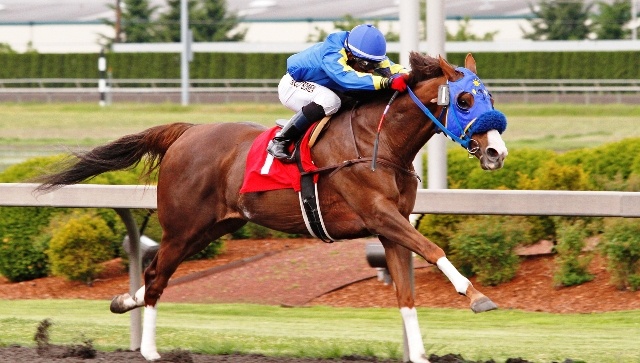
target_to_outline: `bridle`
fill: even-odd
[[[455,71],[462,73],[462,77],[454,81],[447,80],[445,84],[439,85],[438,92],[437,105],[442,106],[439,118],[435,116],[415,94],[410,86],[406,88],[410,97],[418,107],[436,126],[439,132],[443,132],[446,136],[466,149],[470,155],[475,155],[480,148],[480,143],[473,138],[473,134],[479,134],[494,129],[501,133],[506,129],[506,117],[500,112],[494,109],[490,94],[475,73],[463,67],[458,67]],[[381,117],[374,142],[373,157],[371,169],[375,171],[380,132],[383,122],[391,104],[399,93],[397,90],[386,105]],[[473,99],[468,108],[461,105],[459,98],[463,94],[469,94]],[[455,102],[452,106],[451,99]]]
[[[456,72],[461,73],[462,77],[454,81],[447,80],[445,84],[440,85],[438,89],[437,105],[442,106],[442,111],[437,119],[408,86],[407,90],[411,98],[424,114],[436,125],[438,129],[455,142],[459,144],[471,154],[475,154],[479,149],[479,143],[472,138],[474,134],[496,129],[501,133],[506,127],[506,119],[503,114],[494,109],[490,94],[476,74],[465,67],[456,67]],[[472,97],[474,102],[467,109],[459,105],[459,96],[466,93]]]
[[[479,143],[470,136],[467,132],[473,123],[471,122],[464,127],[464,133],[460,137],[454,134],[440,121],[446,117],[449,105],[443,105],[443,109],[438,119],[433,114],[422,102],[415,94],[410,87],[407,87],[407,91],[409,95],[414,102],[426,116],[428,116],[435,125],[453,141],[459,144],[471,154],[473,154],[479,150]],[[460,123],[457,116],[458,111],[453,110],[454,119],[458,124]]]

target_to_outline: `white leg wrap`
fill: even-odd
[[[417,318],[417,312],[415,308],[402,307],[400,310],[403,320],[409,352],[409,358],[412,363],[428,363],[426,356],[421,334]]]
[[[133,297],[133,301],[135,305],[139,307],[144,305],[144,299],[145,289],[145,285],[141,286],[136,292]]]
[[[145,285],[141,286],[136,292],[134,296],[135,301],[140,305],[138,306],[142,306],[144,301],[145,287]]]
[[[471,285],[470,281],[465,277],[459,273],[459,272],[450,262],[446,257],[442,257],[437,260],[437,265],[439,269],[443,272],[454,286],[457,292],[463,295],[466,295],[467,288]]]
[[[155,338],[156,333],[156,329],[157,307],[147,306],[144,309],[143,328],[140,351],[143,356],[147,361],[151,361],[160,359],[160,356],[157,351],[156,343]]]

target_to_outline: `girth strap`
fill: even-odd
[[[301,191],[299,192],[299,196],[301,207],[303,217],[308,230],[313,236],[318,238],[327,243],[331,243],[337,241],[328,235],[320,210],[318,198],[317,183],[315,183],[313,174],[301,175]]]

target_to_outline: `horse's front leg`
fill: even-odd
[[[412,290],[409,269],[412,252],[406,248],[380,236],[380,240],[385,248],[385,254],[388,268],[395,285],[398,304],[402,318],[407,341],[408,355],[410,362],[417,363],[429,363],[426,356],[419,325],[415,305],[415,298]]]
[[[369,220],[372,232],[380,236],[392,237],[394,242],[418,254],[428,262],[435,265],[445,274],[459,294],[466,296],[470,299],[470,306],[473,311],[477,313],[492,310],[497,308],[496,304],[475,288],[468,279],[461,274],[450,262],[441,248],[426,238],[411,225],[408,220],[399,213],[393,204],[379,204],[374,217]]]

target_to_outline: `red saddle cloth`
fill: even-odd
[[[277,159],[273,158],[266,150],[268,143],[281,128],[276,126],[262,133],[255,139],[247,156],[244,181],[239,193],[247,193],[283,189],[293,189],[300,192],[300,173],[297,163],[283,163]],[[300,143],[300,154],[302,167],[307,172],[313,171],[318,169],[313,163],[308,142],[312,131],[315,127],[311,126]],[[314,177],[314,181],[317,182],[317,173]]]

